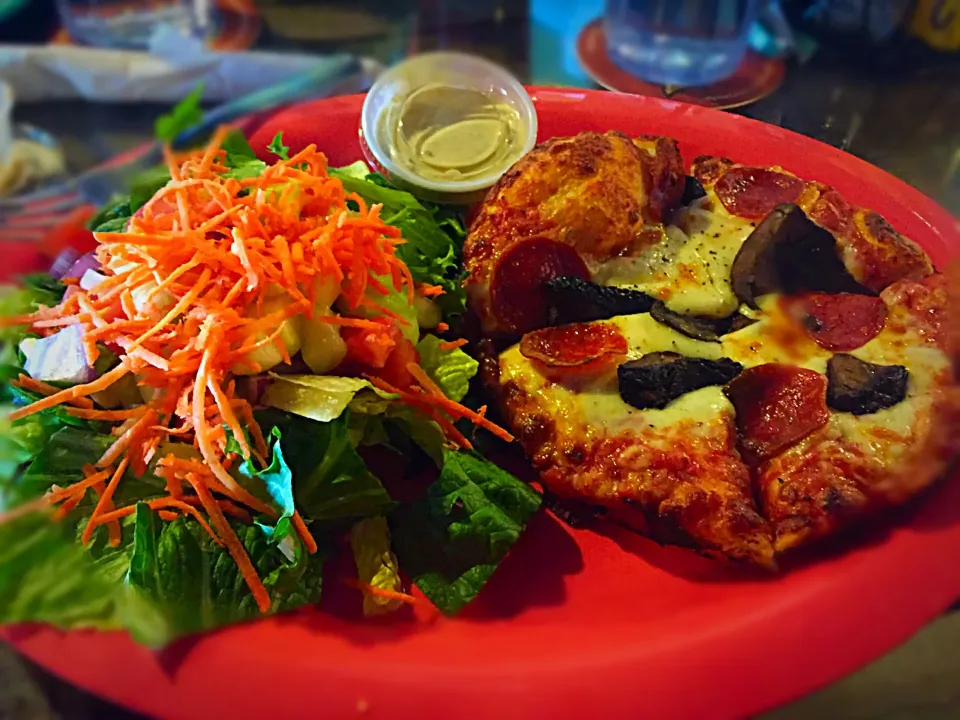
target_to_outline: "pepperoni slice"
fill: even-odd
[[[886,304],[878,297],[847,293],[830,294],[812,293],[800,297],[786,299],[787,312],[802,322],[808,333],[815,342],[825,349],[833,351],[847,351],[859,348],[878,335],[884,326],[888,312]]]
[[[735,167],[726,172],[716,183],[715,190],[721,202],[728,211],[738,216],[749,219],[759,219],[768,215],[778,204],[796,202],[804,187],[804,181],[798,178],[768,169],[749,167]]]
[[[626,354],[628,345],[625,338],[615,326],[599,323],[578,323],[569,325],[538,330],[525,334],[520,343],[520,351],[523,356],[541,363],[550,369],[581,374],[600,371]]]
[[[724,391],[735,408],[741,453],[748,463],[755,464],[774,456],[827,423],[830,415],[826,404],[827,378],[814,371],[785,364],[764,364],[746,370],[727,385]]]
[[[840,237],[846,237],[857,232],[853,224],[853,216],[854,208],[835,190],[831,188],[822,192],[808,213],[809,218],[825,229]]]
[[[499,259],[494,269],[490,292],[492,311],[502,327],[511,332],[522,333],[544,326],[548,321],[548,306],[544,286],[547,280],[566,275],[590,280],[590,274],[584,262],[571,246],[545,238],[533,238],[516,243],[507,249]]]

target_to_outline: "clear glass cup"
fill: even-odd
[[[62,22],[73,39],[79,43],[102,47],[136,49],[146,48],[155,29],[162,25],[171,25],[184,34],[202,35],[208,24],[211,0],[56,0]]]
[[[732,74],[737,68],[747,50],[748,34],[763,0],[607,0],[604,20],[608,54],[614,63],[641,78],[664,85],[696,86],[709,84]]]

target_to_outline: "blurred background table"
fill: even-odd
[[[257,48],[310,52],[351,51],[389,63],[417,50],[454,49],[477,53],[507,66],[527,84],[594,86],[578,63],[575,47],[579,29],[602,12],[602,3],[571,0],[428,0],[287,2],[274,1],[241,4],[257,13],[259,28],[253,35]],[[788,61],[784,83],[768,97],[735,111],[809,136],[844,149],[896,175],[960,215],[960,73],[956,61],[932,62],[909,68],[886,64],[883,72],[871,71],[834,47],[823,46],[805,63]],[[846,718],[960,718],[960,612],[952,612],[929,626],[904,646],[855,675],[766,716],[767,720],[788,720],[813,717]],[[14,118],[48,130],[62,143],[71,170],[83,170],[151,138],[153,120],[168,108],[160,105],[113,105],[71,101],[19,105]],[[55,679],[0,645],[0,718],[127,718],[136,717]]]

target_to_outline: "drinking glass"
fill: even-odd
[[[72,38],[82,44],[104,47],[136,49],[146,48],[155,29],[161,25],[171,25],[185,34],[202,34],[202,29],[206,27],[210,12],[210,0],[57,0],[58,9],[63,23]]]
[[[644,79],[661,84],[687,86],[706,85],[728,76],[736,70],[746,51],[749,31],[763,0],[607,0],[604,19],[608,54],[618,66]]]

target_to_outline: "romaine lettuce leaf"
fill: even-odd
[[[372,399],[391,400],[393,396],[379,390],[366,380],[359,378],[311,375],[281,375],[271,374],[272,380],[262,398],[262,404],[320,422],[329,422],[339,417],[358,394],[364,391],[363,396]]]
[[[523,530],[527,522],[540,505],[542,497],[526,484],[476,454],[444,449],[442,473],[420,500],[408,506],[402,506],[391,518],[390,525],[401,568],[442,612],[452,616],[477,595]]]
[[[293,491],[293,478],[292,473],[284,457],[280,441],[282,432],[277,427],[270,430],[270,464],[262,470],[257,470],[252,461],[248,459],[240,464],[234,474],[243,487],[268,505],[276,509],[279,515],[269,527],[261,522],[262,527],[269,528],[270,533],[275,534],[278,541],[287,535],[290,529],[290,520],[295,510]],[[239,445],[231,434],[228,433],[227,452],[241,453]]]
[[[183,518],[164,523],[146,504],[139,504],[136,510],[133,546],[126,582],[143,601],[142,608],[155,611],[153,621],[130,629],[136,640],[153,647],[159,647],[178,637],[261,616],[249,590],[228,552],[214,543],[210,537],[194,520]],[[287,536],[293,547],[290,558],[258,527],[231,523],[271,597],[270,615],[317,602],[321,593],[323,554],[307,554],[293,535]]]
[[[289,160],[289,146],[283,145],[283,132],[279,131],[274,137],[268,145],[267,148],[271,153],[277,156],[282,160]]]
[[[12,480],[19,468],[40,454],[46,446],[50,438],[61,426],[54,417],[46,413],[39,413],[11,422],[8,416],[13,407],[0,407],[0,483]]]
[[[227,134],[221,146],[226,152],[226,165],[231,169],[223,176],[239,179],[259,176],[267,167],[266,163],[258,159],[254,150],[241,132],[234,130]]]
[[[0,285],[0,318],[11,317],[30,313],[42,306],[52,307],[58,304],[65,290],[64,286],[48,276],[46,282],[33,275],[21,278],[22,284],[18,286],[10,285]],[[0,328],[0,343],[12,345],[15,352],[16,346],[26,335],[25,326],[10,325]]]
[[[0,524],[0,623],[43,622],[62,628],[98,627],[108,628],[117,626],[118,583],[96,569],[90,557],[74,539],[69,523],[52,522],[48,513],[31,513]]]
[[[396,558],[390,548],[390,535],[387,521],[382,517],[372,517],[359,521],[350,530],[350,542],[356,565],[359,582],[384,590],[401,591],[402,585]],[[399,600],[364,594],[363,611],[365,615],[373,615],[382,614],[396,610],[400,605]]]
[[[129,206],[132,215],[144,205],[163,187],[172,179],[166,166],[159,165],[143,171],[131,181]]]
[[[434,335],[427,335],[417,345],[421,367],[441,389],[447,397],[458,402],[468,393],[470,379],[474,377],[479,366],[478,362],[460,349],[442,349],[440,345],[442,341]]]
[[[346,411],[333,421],[319,422],[274,411],[257,413],[263,429],[278,427],[281,433],[281,443],[293,474],[293,489],[296,506],[304,516],[320,523],[331,523],[381,514],[394,506],[391,498],[378,479],[369,471],[350,440],[350,412]]]
[[[177,136],[201,122],[203,118],[203,112],[200,106],[204,89],[203,83],[198,83],[194,89],[172,108],[170,112],[163,115],[157,119],[154,125],[154,132],[158,140],[171,143]]]
[[[83,478],[82,465],[96,462],[116,439],[110,435],[95,432],[88,429],[66,426],[53,433],[46,442],[43,449],[14,481],[8,485],[7,494],[8,502],[21,502],[39,497],[53,486],[66,487]],[[164,480],[149,470],[138,478],[129,470],[121,480],[114,495],[114,502],[119,506],[127,505],[142,500],[165,496],[167,493]],[[92,494],[88,493],[86,499],[78,506],[77,513],[81,516],[89,514],[93,506]],[[102,528],[97,528],[98,535]]]

